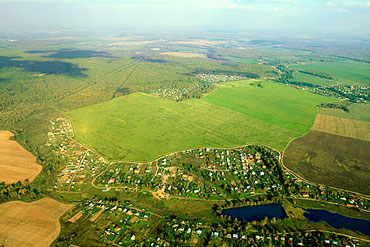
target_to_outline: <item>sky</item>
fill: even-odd
[[[352,1],[344,0],[0,0],[0,28],[10,27],[15,28],[143,28],[197,29],[202,28],[226,30],[259,31],[279,31],[294,32],[298,31],[310,33],[317,32],[328,32],[350,34],[370,34],[370,1],[356,0]]]

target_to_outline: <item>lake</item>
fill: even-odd
[[[312,209],[305,209],[303,210],[307,211],[304,215],[309,221],[314,222],[321,222],[323,221],[328,223],[332,227],[340,229],[341,228],[345,228],[353,231],[357,231],[369,236],[370,236],[370,221],[366,220],[359,219],[347,217],[336,213],[332,213],[328,211],[324,210]]]
[[[261,221],[265,219],[266,218],[271,219],[275,217],[277,219],[285,219],[287,216],[285,211],[281,205],[282,204],[275,203],[271,204],[254,206],[248,206],[233,208],[226,209],[222,210],[222,214],[227,216],[231,216],[232,219],[238,218],[240,220],[249,222],[254,221]]]

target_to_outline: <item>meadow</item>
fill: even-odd
[[[295,71],[293,76],[295,76],[290,80],[293,81],[307,83],[314,85],[321,86],[325,86],[337,83],[337,81],[318,77],[316,76],[306,74],[296,71]]]
[[[135,93],[127,96],[119,97],[107,102],[67,112],[66,116],[72,120],[77,139],[106,158],[113,160],[136,161],[150,161],[161,155],[177,151],[200,147],[233,147],[248,144],[260,144],[270,146],[282,151],[290,140],[306,133],[310,128],[317,112],[316,106],[323,102],[336,101],[331,99],[270,82],[263,82],[263,87],[252,86],[248,80],[232,83],[228,83],[202,99],[192,99],[177,103],[165,100],[143,93]]]
[[[334,74],[335,80],[346,85],[359,85],[370,86],[370,65],[368,64],[350,61],[348,60],[338,60],[340,59],[329,62],[324,62],[305,64],[290,66],[291,69],[298,70],[309,70],[327,73]],[[316,77],[311,78],[313,81],[317,79]]]
[[[352,104],[348,106],[349,112],[345,112],[345,111],[339,109],[327,108],[322,108],[320,109],[320,113],[322,114],[344,118],[367,122],[370,122],[370,105],[366,104]]]

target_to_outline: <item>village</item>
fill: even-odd
[[[86,200],[78,204],[73,211],[63,217],[62,223],[67,227],[58,239],[61,240],[76,229],[80,227],[86,227],[85,233],[105,244],[117,246],[148,246],[169,247],[175,244],[182,246],[220,246],[229,245],[235,243],[243,243],[247,245],[298,246],[312,246],[313,244],[323,246],[363,246],[364,243],[354,238],[349,238],[343,235],[325,231],[305,230],[297,230],[290,232],[283,224],[281,220],[272,220],[270,221],[266,219],[261,222],[252,222],[241,226],[241,222],[225,220],[222,219],[219,223],[210,225],[203,221],[191,219],[183,219],[171,216],[164,217],[154,214],[143,208],[141,209],[136,208],[130,201],[121,202],[114,198],[108,199],[100,199]],[[77,246],[78,240],[77,236],[67,239],[71,246]]]
[[[54,185],[54,189],[60,191],[81,191],[88,188],[95,176],[99,174],[106,166],[104,159],[95,153],[90,151],[78,142],[73,139],[73,131],[71,123],[65,119],[59,118],[50,122],[50,129],[48,136],[47,145],[52,147],[55,153],[59,155],[65,161],[66,165],[64,169],[58,175]]]
[[[229,150],[213,149],[207,148],[203,149],[189,150],[176,153],[148,164],[120,164],[108,167],[110,168],[95,180],[95,185],[104,188],[125,188],[129,187],[151,191],[159,198],[178,197],[213,199],[224,199],[250,195],[256,193],[263,193],[268,190],[272,191],[281,190],[282,188],[280,183],[276,176],[279,172],[271,169],[264,164],[260,154],[253,154],[253,148],[245,147],[245,148]]]
[[[112,189],[118,190],[139,191],[151,193],[158,199],[166,199],[179,197],[192,199],[196,198],[206,200],[210,199],[217,200],[233,199],[253,196],[257,194],[268,194],[274,196],[289,197],[326,202],[364,210],[370,210],[370,200],[356,194],[310,183],[303,181],[287,171],[283,170],[280,164],[279,153],[268,148],[251,145],[232,149],[201,148],[176,152],[148,163],[133,163],[119,162],[108,164],[102,157],[88,149],[74,140],[72,125],[68,120],[60,118],[51,122],[47,145],[52,147],[57,154],[66,161],[66,166],[56,178],[54,189],[58,191],[83,191],[92,186],[106,192]]]
[[[205,73],[197,73],[199,74],[194,75],[200,79],[209,83],[214,83],[232,81],[243,80],[247,79],[247,77],[240,75],[231,75],[223,74]]]

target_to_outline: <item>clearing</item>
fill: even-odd
[[[19,201],[8,202],[0,205],[0,246],[49,246],[59,234],[61,228],[59,222],[59,218],[68,210],[73,206],[67,205],[48,198],[44,198],[38,201],[30,203],[26,203]]]
[[[150,161],[159,156],[177,151],[201,147],[233,147],[248,144],[260,144],[270,146],[282,151],[290,140],[304,134],[312,127],[317,111],[317,105],[324,102],[332,102],[336,100],[314,94],[286,86],[269,82],[263,82],[263,88],[251,85],[249,81],[239,81],[220,88],[202,99],[194,99],[183,101],[178,103],[161,99],[144,93],[137,93],[116,98],[108,102],[94,105],[67,112],[66,116],[72,120],[76,139],[110,160],[139,161]]]
[[[0,182],[13,183],[27,179],[32,182],[37,175],[42,171],[42,167],[36,163],[36,158],[32,154],[27,151],[19,144],[13,140],[8,139],[14,135],[8,131],[0,131]]]

